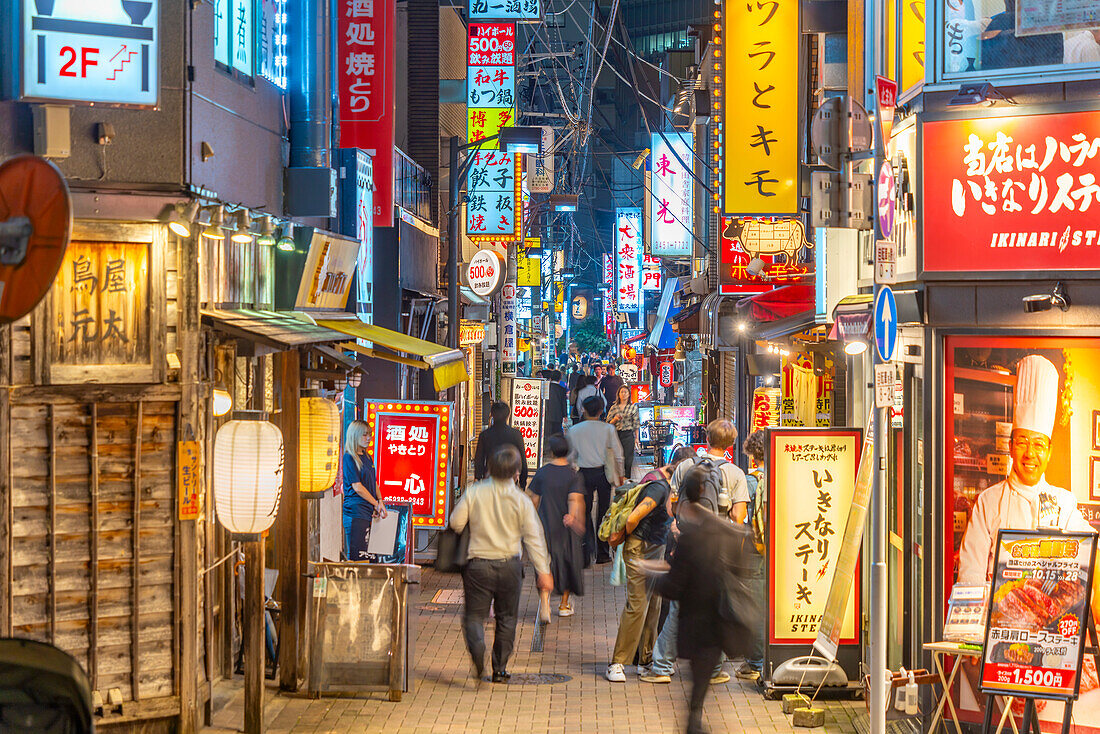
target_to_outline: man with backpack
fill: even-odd
[[[660,613],[661,599],[654,591],[654,582],[642,573],[640,561],[663,561],[669,521],[668,508],[671,496],[670,478],[678,463],[688,457],[678,451],[671,463],[649,473],[642,482],[626,491],[621,499],[611,508],[601,529],[601,535],[610,530],[606,525],[615,524],[607,539],[612,547],[623,544],[623,558],[626,569],[627,598],[620,620],[611,662],[604,676],[611,682],[626,682],[624,666],[637,656],[640,674],[644,674],[652,658]]]
[[[677,494],[687,474],[698,468],[702,486],[698,504],[721,518],[727,517],[739,525],[745,522],[749,498],[745,472],[725,458],[726,450],[735,444],[737,437],[736,429],[730,420],[718,419],[707,425],[708,452],[691,460],[682,462],[672,475],[671,486]],[[641,681],[653,683],[670,683],[677,655],[676,630],[678,615],[678,603],[671,600],[668,614],[654,649],[653,662],[648,673],[641,675]],[[729,674],[722,670],[722,663],[720,659],[711,679],[712,684],[727,683],[730,679]]]

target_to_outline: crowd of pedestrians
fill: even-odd
[[[731,680],[723,668],[724,659],[744,658],[736,676],[749,681],[759,678],[763,654],[763,630],[756,612],[765,594],[760,519],[767,500],[762,471],[764,446],[763,433],[752,434],[742,447],[751,462],[748,475],[728,458],[738,436],[732,422],[720,418],[707,426],[707,452],[698,456],[689,448],[678,449],[670,460],[632,482],[639,409],[615,370],[597,366],[590,375],[574,370],[566,379],[552,367],[541,373],[551,384],[544,426],[544,463],[528,482],[521,435],[508,424],[510,409],[504,402],[491,406],[491,424],[479,435],[475,455],[475,478],[451,513],[450,528],[469,532],[468,561],[463,572],[465,599],[463,630],[476,677],[482,678],[486,669],[484,627],[492,606],[496,629],[490,661],[493,682],[508,681],[507,664],[514,645],[522,577],[523,550],[536,570],[540,623],[550,623],[552,594],[559,595],[558,616],[573,616],[578,597],[584,594],[584,569],[620,556],[627,594],[605,676],[610,683],[624,682],[635,669],[640,680],[652,684],[670,683],[679,657],[689,659],[692,678],[688,732],[702,732],[702,706],[708,687]],[[564,426],[572,407],[572,426]],[[669,611],[661,621],[663,602]]]

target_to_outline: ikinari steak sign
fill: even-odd
[[[1100,112],[1073,113],[929,122],[922,126],[923,170],[923,262],[925,273],[1063,271],[1100,269]]]

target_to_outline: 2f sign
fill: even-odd
[[[117,0],[23,0],[22,50],[24,98],[153,106],[157,103],[158,81],[158,0],[138,0],[122,3]]]

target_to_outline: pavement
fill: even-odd
[[[564,619],[554,615],[544,637],[543,652],[532,652],[538,601],[529,567],[525,583],[515,651],[509,669],[517,679],[523,674],[556,674],[568,678],[558,683],[496,684],[475,681],[460,631],[461,605],[461,577],[424,570],[413,614],[415,685],[399,702],[389,702],[386,692],[364,693],[361,697],[308,699],[304,694],[279,694],[271,688],[265,709],[267,731],[315,733],[340,732],[523,732],[620,734],[648,734],[683,731],[691,675],[684,660],[670,685],[641,683],[629,667],[627,683],[610,683],[602,677],[613,647],[619,615],[625,602],[625,589],[608,584],[610,565],[599,565],[586,571],[586,595],[575,600],[576,615]],[[823,701],[825,726],[814,729],[795,729],[777,701],[766,701],[755,685],[732,678],[729,683],[712,687],[705,708],[704,724],[714,733],[804,732],[813,734],[867,731],[867,718],[862,701]],[[243,694],[238,680],[219,685],[216,705],[222,705],[206,732],[237,732],[243,725]],[[732,674],[735,666],[727,662],[726,670]]]

